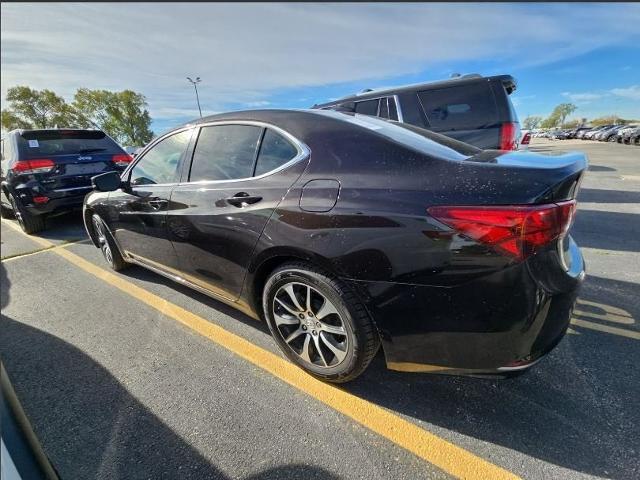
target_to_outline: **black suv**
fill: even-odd
[[[1,181],[0,204],[3,219],[15,216],[23,230],[30,234],[45,229],[45,216],[82,208],[83,198],[92,188],[90,178],[100,173],[115,170],[122,170],[133,160],[116,142],[100,130],[58,129],[44,130],[14,130],[1,138]]]
[[[346,111],[375,116],[407,123],[436,132],[440,133],[483,149],[517,150],[520,133],[520,127],[517,116],[509,97],[516,90],[516,80],[508,75],[484,77],[475,73],[441,81],[373,91],[369,90],[331,102],[314,105],[313,108]]]

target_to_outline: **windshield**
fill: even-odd
[[[100,153],[117,154],[123,153],[123,149],[102,131],[82,130],[35,130],[23,132],[19,138],[23,159],[36,158],[47,156]]]

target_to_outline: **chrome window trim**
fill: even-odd
[[[258,176],[254,176],[237,179],[209,180],[201,180],[193,182],[181,182],[176,185],[210,185],[224,183],[231,183],[261,179],[276,173],[289,167],[309,157],[312,152],[309,147],[288,132],[277,126],[266,122],[250,120],[221,120],[196,124],[198,131],[198,136],[200,133],[200,129],[204,127],[230,125],[241,125],[256,126],[264,128],[270,128],[284,137],[293,144],[298,153],[289,161],[273,170],[264,173]],[[197,141],[192,152],[191,163],[193,160],[193,155],[197,146]]]
[[[90,185],[86,185],[88,186],[73,187],[58,189],[51,190],[54,192],[64,192],[77,190],[88,189],[92,189],[92,186]],[[103,172],[106,173],[108,172]]]
[[[378,97],[374,97],[360,100],[354,100],[353,103],[355,104],[367,101],[374,100],[379,100],[393,98],[395,103],[398,119],[397,121],[405,123],[404,122],[399,100],[397,93],[393,95],[386,95]],[[380,101],[378,104],[377,112],[375,116],[379,117],[380,109]],[[321,109],[333,109],[332,106]],[[334,106],[340,105],[339,103]],[[394,120],[393,118],[388,120]]]
[[[402,113],[400,106],[399,98],[397,94],[395,94],[394,96],[393,94],[394,101],[395,99],[396,108],[398,119],[397,121],[404,123],[404,121]]]

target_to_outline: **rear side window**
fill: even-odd
[[[214,126],[202,127],[194,151],[189,181],[193,182],[205,180],[226,180],[247,178],[252,176],[258,146],[262,133],[262,127],[247,125],[220,125]]]
[[[423,128],[429,128],[425,121],[423,113],[416,92],[407,92],[405,93],[401,93],[397,96],[399,97],[401,110],[404,122]]]
[[[27,159],[61,155],[109,154],[119,154],[124,153],[120,146],[110,138],[102,131],[64,130],[43,130],[39,131],[25,131],[18,137],[23,158]]]
[[[371,100],[356,102],[355,111],[356,113],[366,115],[376,116],[378,112],[378,105],[379,99]]]
[[[488,83],[474,83],[472,84],[417,92],[431,129],[435,131],[443,131],[477,129],[493,125],[497,120],[497,111],[493,94]]]
[[[380,98],[380,103],[378,116],[382,118],[388,119],[389,117],[388,98],[382,98],[381,100]]]
[[[255,171],[255,177],[276,169],[293,159],[298,153],[297,148],[281,135],[267,128],[260,148]]]
[[[398,120],[397,108],[396,106],[395,97],[388,97],[388,101],[389,119],[394,120]]]

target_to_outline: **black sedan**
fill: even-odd
[[[363,372],[382,344],[388,368],[405,371],[508,375],[533,365],[563,338],[585,270],[581,253],[568,232],[576,211],[575,197],[588,163],[582,153],[548,156],[525,152],[485,151],[417,127],[370,117],[325,110],[264,110],[223,114],[204,118],[163,135],[145,148],[122,174],[111,172],[93,178],[95,190],[85,198],[84,222],[91,239],[115,271],[136,263],[234,306],[252,316],[265,319],[279,347],[293,361],[318,378],[334,382],[347,382]]]

